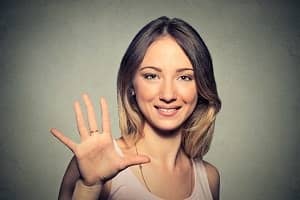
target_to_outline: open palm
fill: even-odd
[[[95,113],[90,98],[84,93],[83,98],[87,110],[89,130],[87,127],[78,101],[74,102],[74,107],[78,131],[80,136],[80,142],[78,145],[55,128],[51,129],[51,133],[70,149],[75,154],[80,172],[84,182],[87,185],[93,185],[99,182],[99,181],[104,182],[112,178],[122,170],[130,166],[145,163],[150,161],[148,157],[139,155],[127,156],[122,156],[116,151],[111,133],[110,122],[108,108],[106,101],[102,98],[100,101],[102,114],[102,132],[99,134]]]

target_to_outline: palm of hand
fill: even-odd
[[[80,134],[81,142],[77,144],[56,129],[51,129],[52,134],[64,144],[75,154],[80,172],[81,175],[86,185],[92,185],[98,182],[104,182],[112,178],[122,170],[132,165],[134,165],[149,162],[149,158],[144,156],[121,156],[116,152],[111,134],[109,116],[108,111],[108,107],[104,99],[101,100],[102,120],[102,128],[103,132],[99,135],[94,110],[92,104],[88,96],[84,94],[83,98],[87,108],[88,116],[88,121],[90,130],[97,130],[95,131],[88,131],[85,125],[83,116],[78,102],[75,102],[74,106],[79,134]]]

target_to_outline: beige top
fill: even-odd
[[[108,199],[111,200],[161,200],[161,198],[149,192],[146,187],[142,184],[129,168],[127,168],[121,172],[115,177],[112,180],[111,190]],[[209,186],[206,172],[205,167],[202,160],[198,159],[196,160],[192,160],[193,167],[194,173],[194,187],[191,195],[184,200],[213,200],[211,192]],[[123,155],[115,141],[116,150],[122,155]]]

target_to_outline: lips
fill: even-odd
[[[170,107],[165,107],[155,106],[155,107],[158,111],[159,114],[163,116],[171,116],[176,115],[176,114],[180,108],[180,106]]]

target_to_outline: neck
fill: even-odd
[[[150,157],[152,163],[156,164],[163,165],[169,168],[174,168],[180,159],[185,155],[181,148],[181,132],[177,131],[171,133],[161,132],[155,130],[146,124],[143,129],[144,135],[136,144],[139,154],[144,154]]]

